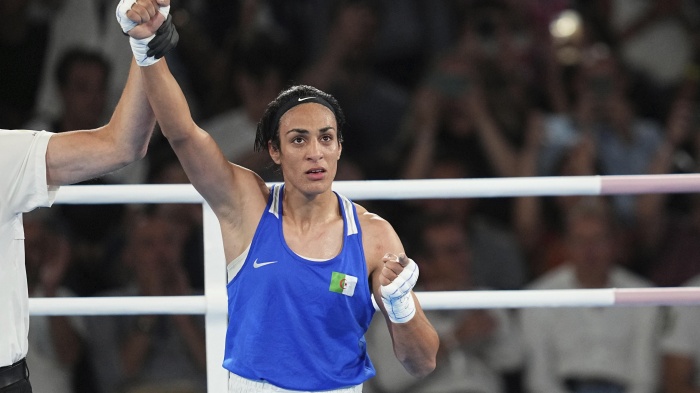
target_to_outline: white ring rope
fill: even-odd
[[[151,296],[147,297],[135,296],[126,297],[122,296],[112,297],[70,297],[48,298],[30,298],[30,315],[37,315],[121,315],[152,314],[201,315],[206,313],[206,300],[204,296]]]
[[[646,288],[626,289],[605,288],[600,289],[550,290],[453,291],[416,292],[423,309],[481,309],[504,308],[554,307],[595,307],[628,306],[691,305],[700,303],[700,288]],[[35,315],[116,315],[153,314],[203,314],[208,313],[205,296],[155,297],[50,298],[30,298],[30,314]]]
[[[537,196],[622,194],[700,192],[700,174],[684,174],[677,175],[580,176],[465,179],[376,180],[362,181],[336,181],[332,188],[353,200],[393,200],[439,198],[475,198]],[[59,190],[56,202],[71,204],[83,203],[96,204],[131,203],[202,203],[203,199],[191,185],[186,184],[178,185],[98,185],[64,186]]]

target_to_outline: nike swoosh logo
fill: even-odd
[[[300,102],[306,100],[316,98],[314,97],[306,97],[304,98],[298,98],[299,103]]]
[[[279,262],[277,261],[264,262],[258,263],[258,260],[256,259],[253,264],[253,267],[257,269],[257,268],[261,268],[260,267],[272,264]]]

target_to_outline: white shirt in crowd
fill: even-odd
[[[521,319],[525,349],[528,359],[525,366],[525,382],[528,392],[567,393],[564,383],[567,379],[594,380],[605,380],[626,385],[628,393],[655,393],[658,382],[658,343],[661,324],[660,311],[657,307],[591,307],[587,308],[534,308],[521,310]],[[573,268],[565,264],[534,282],[528,289],[580,289],[576,283]],[[615,267],[610,274],[609,287],[618,288],[649,287],[648,282],[619,267]]]
[[[227,159],[232,162],[239,162],[254,151],[254,145],[257,126],[256,122],[250,119],[243,108],[237,108],[232,110],[218,115],[202,123],[202,129],[206,130],[217,143]]]
[[[411,376],[394,356],[391,340],[383,318],[375,316],[366,335],[370,357],[378,374],[364,385],[363,393],[432,393],[477,392],[504,393],[505,389],[503,377],[506,373],[518,371],[522,366],[523,356],[519,333],[509,313],[503,309],[486,310],[495,321],[496,328],[492,336],[480,342],[468,345],[460,344],[454,335],[460,323],[471,310],[425,310],[426,315],[440,335],[441,344],[446,350],[443,356],[439,356],[437,367],[434,372],[424,379],[418,379]]]

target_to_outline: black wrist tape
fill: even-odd
[[[154,38],[148,43],[148,47],[147,56],[158,59],[162,57],[171,50],[176,47],[179,40],[179,35],[172,20],[172,15],[168,15],[168,16],[156,33]]]

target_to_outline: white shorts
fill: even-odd
[[[266,382],[255,381],[244,378],[230,372],[229,373],[228,393],[264,393],[268,392],[287,393],[312,393],[312,392],[289,390],[277,387]],[[356,386],[332,390],[328,390],[316,393],[362,393],[362,384]]]

